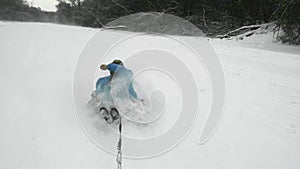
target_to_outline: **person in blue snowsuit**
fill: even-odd
[[[118,73],[118,75],[124,75],[126,74],[132,76],[132,71],[124,67],[124,65],[122,61],[120,60],[114,60],[113,62],[107,65],[106,64],[102,64],[100,67],[101,70],[108,70],[110,71],[110,75],[98,79],[96,83],[96,93],[99,94],[103,93],[105,88],[106,87],[110,86],[108,85],[111,81],[115,73]],[[119,118],[119,114],[117,109],[115,108],[111,108],[110,112],[104,107],[100,107],[100,115],[109,123],[114,123],[112,122],[118,123]],[[128,91],[131,97],[138,99],[137,98],[137,94],[134,89],[133,87],[132,80],[129,85]]]
[[[114,60],[113,62],[107,65],[103,64],[100,67],[101,70],[108,70],[110,71],[110,75],[105,77],[99,78],[96,83],[96,90],[97,94],[101,93],[106,85],[110,82],[113,76],[116,71],[121,74],[122,73],[128,73],[132,75],[132,71],[124,67],[124,65],[122,61],[120,60]],[[137,99],[137,95],[133,87],[133,86],[132,82],[130,82],[128,90],[129,94],[133,97]]]

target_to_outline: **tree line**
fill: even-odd
[[[276,21],[277,26],[274,31],[282,32],[279,37],[284,42],[288,42],[294,44],[300,44],[300,25],[299,27],[300,19],[300,0],[58,0],[57,11],[59,23],[76,24],[83,26],[96,27],[101,27],[111,21],[122,16],[140,12],[162,12],[175,15],[186,19],[198,27],[208,36],[215,36],[218,34],[223,34],[229,31],[245,25],[250,25],[266,23]]]
[[[4,20],[21,21],[43,22],[56,22],[57,20],[57,16],[55,12],[47,12],[40,9],[32,6],[25,1],[23,0],[0,0],[0,20]]]
[[[58,0],[57,12],[46,12],[31,6],[23,0],[0,0],[0,20],[38,21],[41,22],[56,22],[66,24],[71,24],[97,28],[102,27],[108,23],[120,17],[140,12],[161,12],[178,16],[183,18],[189,21],[198,27],[208,36],[213,37],[217,35],[225,34],[230,31],[245,25],[252,25],[273,22],[277,25],[274,31],[279,33],[279,38],[284,42],[295,44],[300,44],[300,0]]]

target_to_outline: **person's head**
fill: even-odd
[[[120,65],[124,66],[123,62],[121,60],[117,59],[116,59],[111,63]]]

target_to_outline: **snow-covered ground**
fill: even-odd
[[[73,106],[72,89],[73,74],[76,62],[84,45],[95,33],[96,29],[51,24],[33,23],[0,22],[0,72],[1,76],[0,89],[0,168],[42,169],[111,168],[116,168],[115,156],[107,153],[93,144],[81,129]],[[198,130],[193,130],[190,134],[179,146],[165,154],[154,158],[139,160],[125,159],[123,163],[123,169],[147,168],[152,169],[172,168],[177,169],[187,168],[226,169],[296,169],[300,167],[300,48],[271,42],[271,34],[251,36],[242,41],[210,39],[210,41],[221,60],[224,69],[226,81],[226,106],[223,118],[218,129],[212,138],[205,144],[199,145],[197,140],[199,135]]]

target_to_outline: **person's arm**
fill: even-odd
[[[106,76],[106,77],[99,78],[96,83],[96,90],[97,94],[102,92],[103,91],[103,87],[109,82],[110,78],[110,76]]]
[[[134,89],[133,86],[132,82],[130,82],[129,89],[129,91],[130,95],[137,99],[137,94]]]
[[[103,80],[103,78],[99,78],[96,83],[96,93],[98,94],[102,92],[102,87],[101,83]]]

